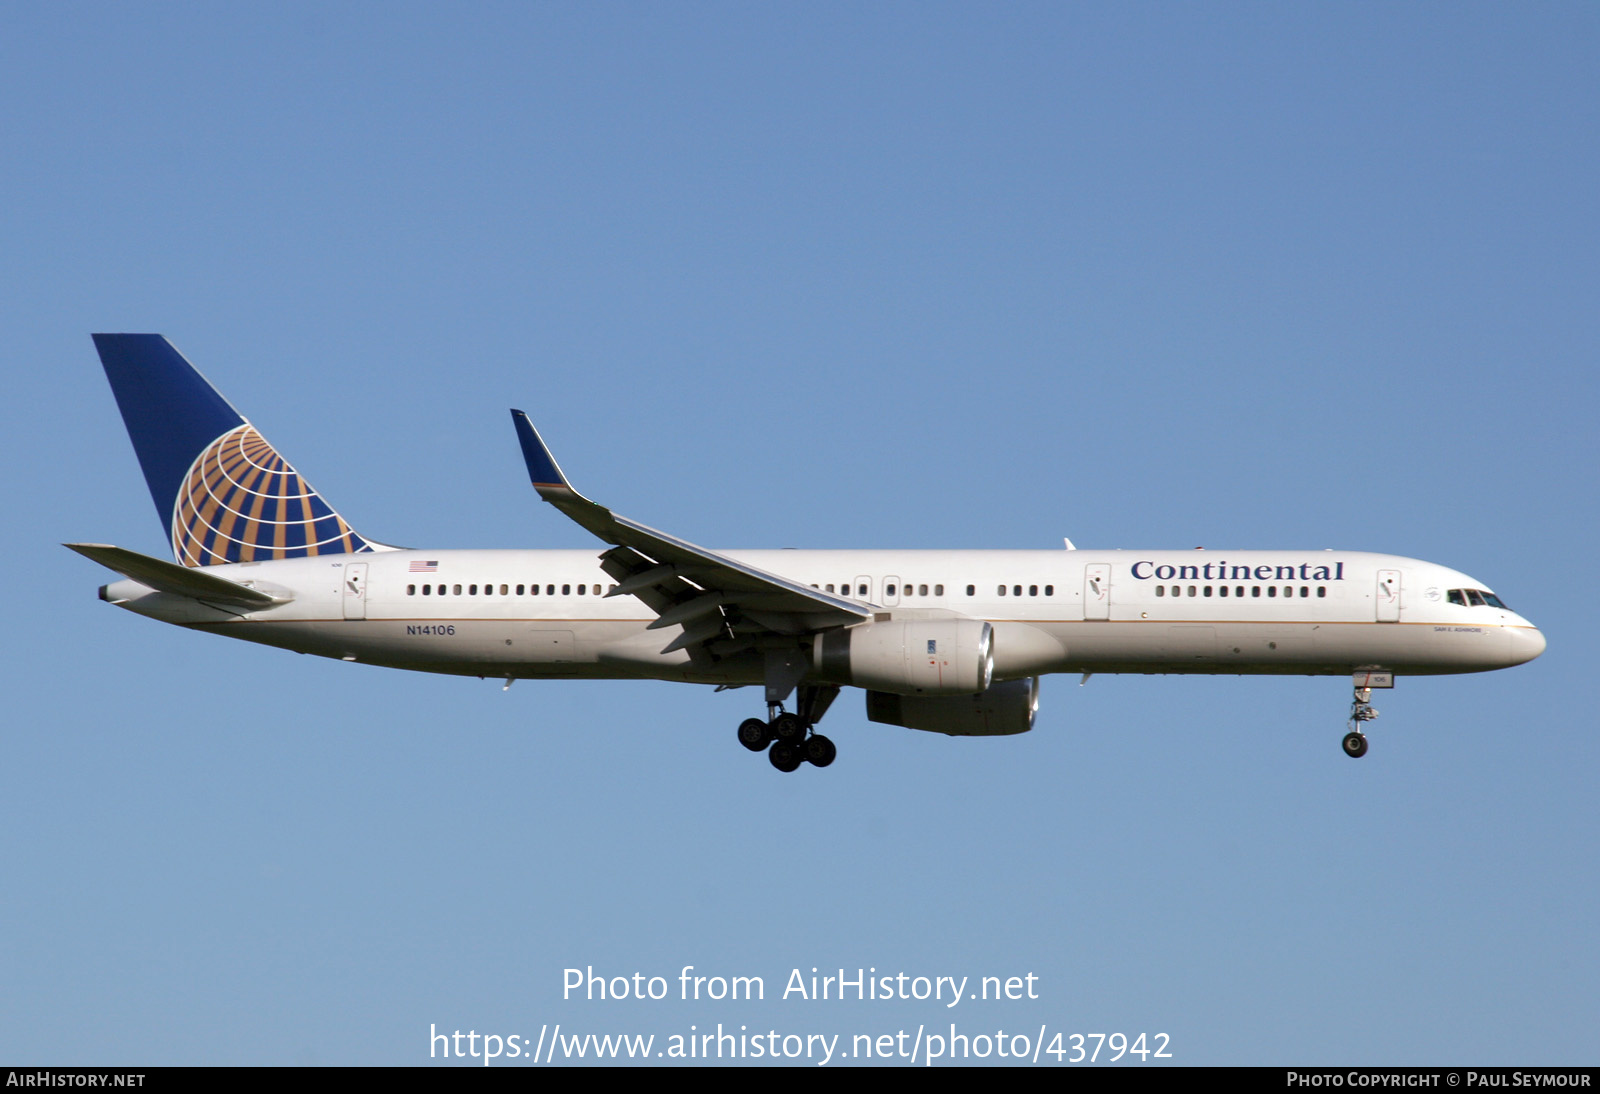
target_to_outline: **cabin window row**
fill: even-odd
[[[1157,597],[1173,596],[1178,597],[1185,595],[1192,597],[1199,596],[1210,597],[1214,596],[1214,587],[1210,585],[1201,586],[1157,585],[1154,592]],[[1245,598],[1246,586],[1223,586],[1215,586],[1215,596]],[[1249,596],[1257,598],[1261,597],[1276,598],[1280,596],[1279,586],[1251,586]],[[1282,586],[1282,598],[1291,598],[1296,595],[1294,586]],[[1300,586],[1298,595],[1302,598],[1309,598],[1312,594],[1310,586]],[[1326,597],[1327,586],[1316,586],[1315,595],[1320,598]]]
[[[1026,586],[1019,584],[1009,586],[1001,584],[996,587],[998,596],[1041,596],[1052,597],[1056,594],[1053,584],[1043,585],[1031,584]],[[899,585],[889,583],[884,586],[884,597],[930,596],[930,585],[907,583]],[[866,583],[840,582],[836,588],[841,595],[859,597],[864,599],[870,597],[870,585]],[[944,584],[936,584],[931,587],[933,596],[942,597],[946,594]],[[965,595],[969,597],[976,596],[976,585],[970,584],[965,587]],[[837,591],[833,583],[821,587],[829,594]]]
[[[498,595],[505,596],[541,595],[541,587],[544,595],[558,595],[603,595],[603,585],[583,583],[577,584],[565,583],[558,586],[554,584],[543,585],[505,584],[498,585]],[[407,584],[407,595],[440,596],[461,596],[496,595],[496,586],[492,584],[450,584]],[[617,588],[614,583],[609,589]]]
[[[884,587],[884,595],[888,597],[901,596],[905,597],[930,595],[930,585],[907,583],[902,584],[888,583]],[[837,591],[844,596],[870,597],[870,585],[865,583],[840,582]],[[933,596],[941,597],[945,595],[943,583],[931,586]],[[821,587],[828,593],[833,593],[837,590],[833,583]],[[819,587],[813,583],[812,588]],[[853,594],[852,588],[857,589]]]
[[[1011,585],[1009,595],[1016,596],[1024,596],[1024,585]],[[1040,585],[1030,585],[1026,587],[1028,596],[1040,596]],[[1043,590],[1043,596],[1054,597],[1054,585],[1044,585]],[[1008,595],[1008,587],[1004,584],[997,586],[997,596],[1004,597]],[[968,595],[972,595],[970,585]]]

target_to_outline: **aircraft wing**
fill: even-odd
[[[759,636],[775,634],[796,636],[866,620],[873,614],[871,605],[833,595],[748,565],[622,517],[588,499],[572,488],[524,411],[511,411],[532,484],[542,498],[613,548],[601,555],[603,569],[619,582],[610,595],[634,595],[658,614],[652,628],[682,625],[685,631],[661,652],[685,649],[721,656],[754,647]]]

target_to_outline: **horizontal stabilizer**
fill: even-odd
[[[227,579],[206,570],[182,566],[108,544],[69,543],[63,545],[114,571],[160,592],[203,601],[227,603],[257,609],[287,602],[291,598],[274,596]]]

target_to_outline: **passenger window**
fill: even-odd
[[[934,586],[934,595],[938,597],[944,597],[944,587],[941,583]]]
[[[1260,598],[1261,594],[1261,587],[1257,586],[1252,587],[1252,597]]]
[[[577,587],[577,595],[585,595],[586,591],[586,586],[583,584],[579,584]]]
[[[1277,586],[1269,586],[1267,589],[1267,594],[1269,598],[1275,598],[1277,594]]]
[[[1193,597],[1197,596],[1197,586],[1188,586],[1188,596]]]
[[[1241,598],[1245,597],[1245,589],[1242,585],[1238,587],[1235,587],[1235,596]]]
[[[502,584],[500,587],[500,594],[504,596],[509,594],[509,588],[507,584]],[[519,591],[520,593],[520,586]]]
[[[1037,585],[1030,585],[1028,595],[1032,597],[1037,597],[1039,589]]]
[[[1165,597],[1165,586],[1159,585],[1155,587],[1155,592],[1157,597]]]
[[[975,596],[975,586],[970,584],[966,586],[966,595],[970,597]]]
[[[1013,595],[1018,596],[1022,595],[1022,585],[1014,585],[1013,588]]]
[[[407,595],[416,595],[416,585],[411,584],[407,586]]]
[[[835,592],[835,587],[832,583],[825,585],[825,591],[831,593]]]
[[[555,595],[555,588],[556,588],[554,584],[546,584],[546,595]]]
[[[885,595],[888,597],[892,597],[896,595],[896,586],[891,584],[885,587]]]
[[[1326,598],[1326,586],[1319,586],[1317,589],[1317,596],[1320,598]]]
[[[431,585],[424,585],[422,591],[422,595],[426,596],[431,595]]]
[[[571,595],[571,584],[562,584],[562,595]]]
[[[997,595],[1004,597],[1007,593],[1006,586],[1000,584],[997,588]]]
[[[458,596],[462,594],[462,586],[459,584],[455,584],[453,587],[453,594]]]
[[[1211,597],[1213,594],[1213,586],[1205,586],[1203,590],[1203,595],[1206,597]]]
[[[1045,585],[1045,595],[1048,597],[1053,596],[1054,592],[1053,585]]]
[[[1218,586],[1218,592],[1221,597],[1227,597],[1229,594],[1229,587],[1225,586]]]
[[[1302,586],[1300,590],[1300,594],[1301,598],[1307,598],[1310,594],[1310,587]]]
[[[918,585],[918,596],[924,596],[928,595],[928,587],[925,585]]]
[[[473,584],[474,585],[469,585],[468,595],[477,595],[477,585]]]
[[[868,597],[868,585],[864,584],[860,584],[858,587],[858,595],[863,598]]]

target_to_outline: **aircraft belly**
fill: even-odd
[[[1509,664],[1511,638],[1499,627],[1453,627],[1422,623],[1192,623],[1156,620],[1055,624],[1051,629],[1069,652],[1068,671],[1245,674],[1343,674],[1358,666],[1379,665],[1400,675],[1424,675],[1484,671]]]

